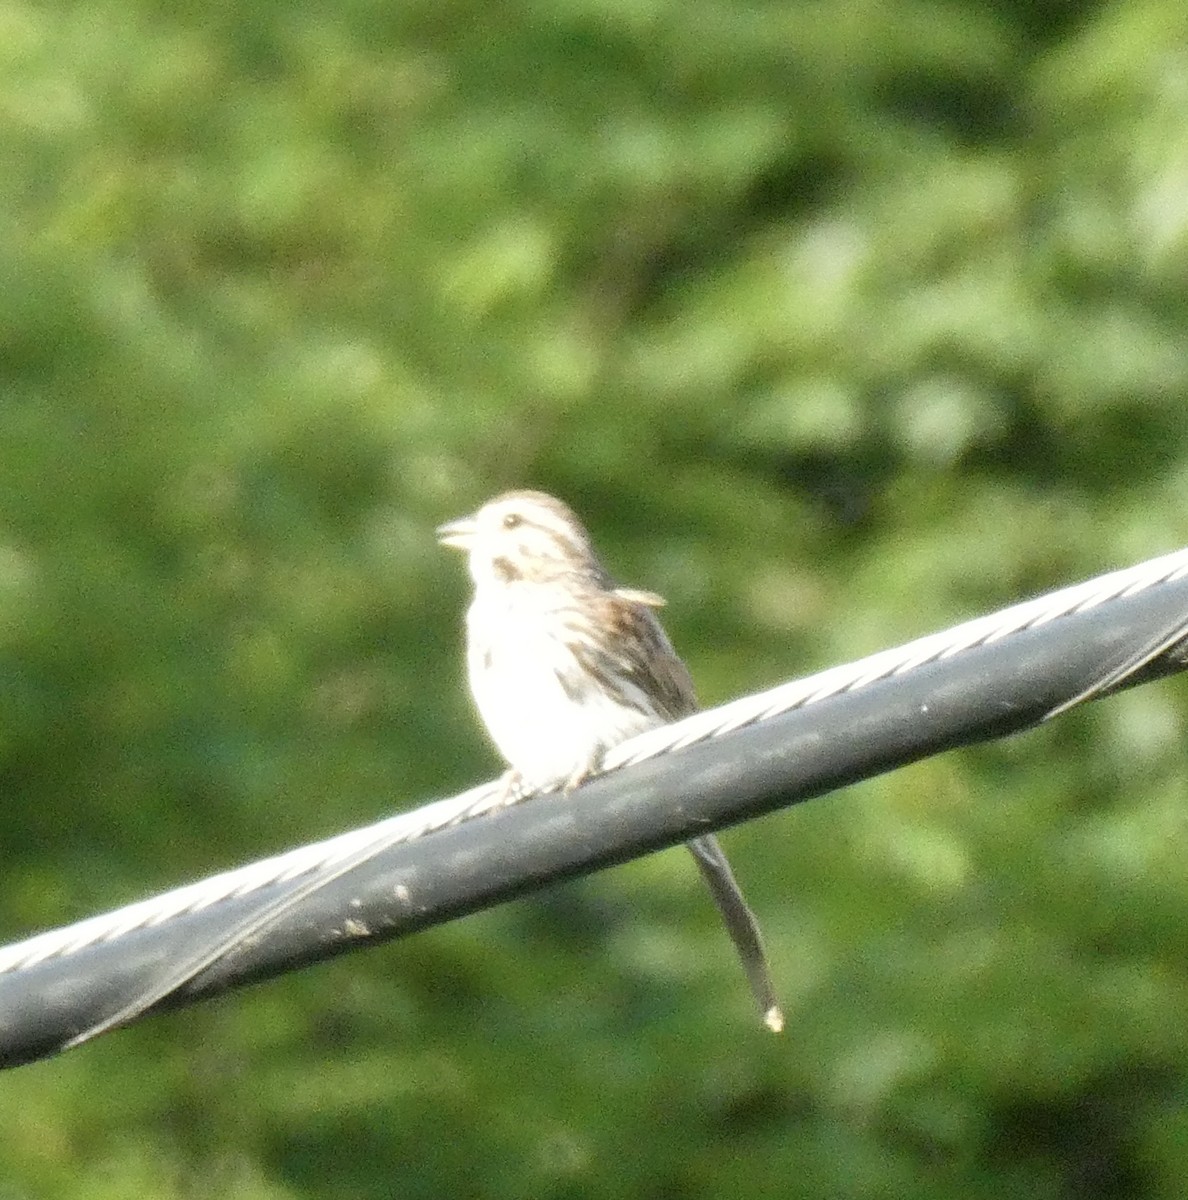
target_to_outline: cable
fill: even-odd
[[[1188,549],[1080,584],[882,653],[713,709],[624,743],[608,756],[608,771],[568,797],[527,803],[493,783],[335,838],[280,855],[0,950],[0,1064],[13,1065],[60,1050],[152,1009],[169,1007],[450,918],[539,886],[690,838],[952,746],[1034,725],[1073,699],[1127,682],[1108,664],[1141,659],[1144,677],[1179,668],[1166,654],[1188,613]]]

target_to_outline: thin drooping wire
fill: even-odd
[[[1188,638],[1188,622],[1181,621],[1165,634],[1160,635],[1150,641],[1144,648],[1128,658],[1078,693],[1055,707],[1045,715],[1044,720],[1050,720],[1082,704],[1110,692],[1177,647]]]
[[[342,835],[243,867],[0,949],[0,973],[17,972],[166,921],[269,886],[302,880],[301,884],[230,931],[241,939],[260,930],[307,896],[390,847],[481,816],[497,808],[527,799],[494,782]],[[754,694],[645,733],[611,749],[603,765],[609,771],[752,725],[800,707],[889,678],[1072,614],[1188,576],[1188,548],[1008,608],[869,657]],[[1052,715],[1110,689],[1176,644],[1185,634],[1183,625],[1056,709]],[[137,1003],[137,1013],[160,1000],[228,952],[226,934],[214,950],[183,963],[154,991],[155,999]],[[101,1028],[130,1019],[115,1014]]]
[[[223,901],[246,896],[265,887],[295,880],[313,871],[335,871],[343,863],[355,864],[361,851],[398,844],[491,811],[502,803],[516,803],[516,797],[503,798],[503,790],[498,783],[487,783],[454,797],[388,818],[370,826],[243,866],[125,907],[0,948],[0,974],[28,969],[49,959],[68,955],[141,929],[154,927],[178,916],[197,913]]]
[[[198,952],[179,961],[161,979],[109,1014],[76,1034],[62,1045],[61,1050],[72,1049],[104,1033],[131,1022],[194,979],[210,966],[234,953],[235,949],[269,927],[311,895],[375,857],[391,846],[409,839],[403,827],[396,827],[383,837],[369,841],[350,854],[306,879],[220,934]],[[496,785],[494,794],[484,811],[516,802],[525,797],[504,786]]]

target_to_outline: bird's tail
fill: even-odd
[[[764,1023],[771,1032],[781,1032],[784,1027],[784,1016],[777,1000],[758,923],[733,875],[729,862],[716,837],[708,834],[686,843],[719,910],[738,953]]]

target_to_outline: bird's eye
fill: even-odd
[[[521,514],[514,512],[509,512],[502,518],[502,528],[509,530],[515,528],[522,524],[523,518]]]

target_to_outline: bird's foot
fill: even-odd
[[[514,803],[523,795],[524,787],[522,774],[518,770],[509,769],[501,776],[499,793],[497,801],[497,807],[503,807]]]
[[[589,779],[599,772],[601,755],[595,754],[582,762],[569,776],[563,786],[562,793],[567,796]]]

